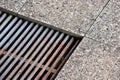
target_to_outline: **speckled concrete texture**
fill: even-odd
[[[2,7],[15,12],[42,22],[52,25],[61,29],[63,29],[76,34],[81,35],[87,34],[83,39],[71,56],[56,78],[56,80],[120,80],[120,0],[70,0],[1,0],[0,3],[0,7]]]
[[[102,42],[107,43],[113,46],[119,46],[120,48],[120,0],[111,0],[103,11],[94,24],[90,30],[87,34],[88,34],[87,36],[91,38]]]
[[[0,0],[0,7],[6,8],[7,9],[11,11],[17,12],[21,9],[19,8],[22,8],[23,4],[27,1],[25,0]]]
[[[26,16],[30,17],[34,19],[40,20],[41,21],[55,26],[68,31],[73,32],[80,35],[81,34],[82,34],[87,31],[93,22],[96,17],[103,8],[103,7],[106,3],[109,0],[28,0],[21,10],[20,11],[19,13]]]
[[[57,80],[120,80],[120,53],[118,51],[120,50],[116,47],[112,47],[108,45],[106,45],[102,43],[97,42],[88,38],[84,38],[75,51],[69,59],[63,68],[60,72],[56,79]]]

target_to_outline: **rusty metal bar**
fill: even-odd
[[[52,28],[47,28],[47,24],[45,27],[39,23],[33,21],[33,22],[20,16],[18,18],[16,15],[12,14],[12,15],[8,12],[9,13],[5,13],[5,10],[3,10],[0,8],[0,51],[0,78],[1,80],[5,79],[10,80],[15,80],[19,79],[22,80],[26,79],[29,80],[33,79],[33,78],[38,80],[39,79],[43,80],[50,79],[50,80],[54,79],[63,65],[69,57],[79,42],[81,40],[79,39],[61,31],[59,33],[59,29],[55,30]]]
[[[6,18],[5,21],[1,24],[0,29],[0,33],[1,31],[5,26],[12,18],[12,16],[11,14],[8,18],[7,16],[7,20]]]
[[[6,54],[6,52],[1,50],[0,51],[0,57],[4,54]],[[0,59],[1,61],[1,57]]]
[[[50,40],[45,47],[45,49],[44,47],[40,53],[39,53],[39,57],[38,55],[34,62],[26,72],[21,79],[22,80],[24,80],[29,72],[33,69],[34,66],[38,63],[39,59],[43,58],[42,57],[48,49],[52,43],[53,43],[57,36],[58,36],[59,32],[56,32],[52,38]],[[51,33],[47,34],[51,36],[52,36],[53,32],[53,30],[51,30]],[[38,53],[39,51],[36,52]]]
[[[42,49],[42,48],[50,37],[52,33],[54,32],[52,31],[48,32],[51,33],[50,35],[49,33],[49,35],[45,37],[45,39],[43,39],[43,40],[39,45],[37,48],[37,50],[35,50],[34,54],[32,54],[27,63],[26,62],[20,70],[19,70],[17,74],[20,74],[19,75],[16,75],[14,78],[15,79],[17,79],[19,76],[20,75],[21,75],[21,74],[28,65],[31,60],[32,62],[32,60],[38,52],[36,52]],[[47,33],[49,29],[47,28],[43,33],[39,39],[37,40],[41,39],[41,41],[43,37],[44,38],[44,37]],[[38,44],[35,44],[36,47]]]
[[[35,49],[37,46],[42,40],[47,33],[49,29],[47,28],[41,35],[37,40],[32,46],[32,47],[25,56],[25,58],[29,56],[31,54],[32,54],[33,50],[35,50]],[[15,77],[18,77],[19,75],[29,63],[32,59],[33,58],[29,59],[28,60],[22,67]],[[33,56],[37,55],[36,54],[31,55]]]
[[[66,46],[57,58],[51,67],[48,71],[47,73],[43,78],[43,80],[47,80],[46,79],[50,74],[53,68],[54,70],[55,67],[62,57],[66,52],[72,43],[73,43],[74,39],[73,37],[68,43]],[[52,57],[51,58],[52,60]]]
[[[4,20],[7,15],[5,12],[0,18],[0,23]]]
[[[50,58],[47,63],[46,63],[44,67],[39,73],[35,79],[37,80],[41,77],[44,72],[46,68],[52,61],[62,48],[68,40],[69,39],[69,35],[67,36],[66,37],[59,46],[52,56],[51,58],[50,56]]]
[[[12,77],[16,72],[19,68],[20,67],[21,67],[24,62],[27,58],[30,54],[27,53],[25,56],[25,58],[24,56],[21,62],[20,60],[20,64],[19,62],[17,66],[16,66],[8,77],[7,79],[11,79]],[[28,42],[27,46],[25,46],[23,54],[31,45],[32,45],[34,41],[42,31],[43,29],[43,27],[39,27],[41,28],[39,29],[38,30],[34,35],[30,41]],[[38,25],[34,26],[37,27],[38,27]],[[28,56],[26,56],[27,54]],[[22,53],[21,52],[21,54],[22,54]]]
[[[26,29],[26,30],[16,42],[14,43],[17,43],[13,45],[8,52],[5,57],[2,58],[1,63],[2,63],[13,50],[18,44],[22,39],[23,37],[24,39],[24,37],[29,31],[32,27],[33,25],[33,23],[31,23],[29,27],[29,28]],[[19,52],[19,50],[23,47],[21,46],[17,47],[17,49],[15,51],[13,57],[15,54],[15,53]],[[1,67],[0,72],[4,69],[7,64],[6,64]],[[8,61],[8,58],[6,62],[9,63],[12,58],[11,56]]]
[[[7,57],[14,49],[20,42],[25,36],[29,30],[30,30],[32,26],[31,25],[28,27],[27,28],[23,33],[17,40],[13,45],[8,51],[8,53],[4,56],[2,58],[0,62],[0,65],[4,62]],[[25,27],[26,26],[28,22],[27,21],[20,27]],[[2,69],[1,67],[0,71],[0,73]],[[4,49],[5,48],[1,49],[4,50]],[[15,36],[16,36],[16,35],[15,34]]]
[[[5,44],[3,48],[6,49],[9,47],[11,47],[9,46],[13,43],[11,42],[15,42],[15,40],[18,36],[19,35],[22,33],[25,28],[25,26],[29,23],[27,22],[26,22],[21,26],[20,27],[17,31],[10,39],[7,43],[8,44]]]
[[[28,80],[32,80],[31,79],[37,71],[39,68],[40,67],[42,66],[45,60],[46,60],[53,50],[58,44],[60,42],[64,35],[64,33],[62,33],[52,46],[43,58],[39,63],[38,62],[39,67],[37,67],[33,70],[35,71],[31,71],[33,72],[29,75]]]
[[[55,76],[58,72],[65,62],[69,57],[72,52],[75,48],[76,46],[79,42],[79,41],[78,39],[71,49],[67,54],[62,62],[59,66],[57,70],[53,76],[52,76],[50,80],[53,80]],[[60,61],[60,57],[59,57],[58,61]],[[57,65],[55,64],[53,64],[53,66],[54,68],[54,65]],[[60,55],[62,56],[62,54]],[[52,69],[51,70],[53,69],[51,66]],[[69,44],[69,43],[68,42],[68,44]],[[61,57],[61,58],[62,58],[63,57]],[[56,62],[57,62],[57,61],[56,60]]]
[[[19,46],[15,51],[15,53],[13,53],[8,60],[9,62],[10,60],[9,59],[12,59],[14,55],[20,51],[25,44],[27,41],[28,43],[28,41],[35,31],[36,31],[37,27],[34,27],[32,30],[25,38]],[[17,62],[22,55],[26,50],[26,46],[19,54],[15,59],[9,66],[10,67],[7,67],[7,68],[3,74],[2,73],[1,79],[5,77],[6,75],[12,68]],[[4,62],[4,67],[5,65],[4,69],[6,67],[8,63],[7,61],[5,64]]]
[[[1,52],[1,51],[0,49],[0,54],[4,55],[8,52],[7,51]],[[34,66],[42,68],[45,66],[43,65],[39,66],[38,62],[37,65]],[[24,57],[21,57],[19,58],[20,62],[23,61]],[[33,64],[35,62],[33,61],[32,61],[28,64]],[[56,69],[53,69],[52,72],[55,73],[56,71]],[[51,68],[49,67],[48,66],[46,70],[49,70]],[[6,80],[10,80],[12,78],[9,78],[8,79],[9,75]],[[27,58],[24,62],[26,63],[28,60]],[[17,55],[15,55],[14,57],[15,59]],[[9,55],[7,56],[12,56],[10,55]]]
[[[18,17],[15,17],[11,22],[5,29],[6,30],[2,31],[0,38],[1,40],[5,34],[8,33],[9,29],[13,27],[13,26],[16,22],[18,19]]]
[[[14,29],[9,32],[11,33],[6,36],[4,37],[6,38],[3,38],[0,45],[3,46],[6,41],[9,37],[10,36],[13,34],[14,30],[16,30],[18,26],[19,27],[22,22],[22,20],[17,21],[19,22],[13,27],[16,29]],[[0,71],[1,73],[2,68]],[[5,49],[7,48],[2,48]],[[2,62],[2,61],[1,60],[1,62]],[[0,64],[1,64],[1,63],[0,62]]]

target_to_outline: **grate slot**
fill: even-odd
[[[67,41],[69,38],[69,36],[66,36],[66,37],[61,44],[57,49],[54,54],[49,60],[46,64],[45,66],[40,72],[37,76],[36,79],[39,79],[42,75],[44,72],[46,68],[46,66],[48,66],[51,62],[53,58],[54,60],[54,58],[64,45]]]
[[[42,26],[35,34],[25,47],[23,50],[23,52],[22,50],[20,54],[22,55],[18,55],[21,57],[23,54],[24,52],[25,54],[27,47],[28,49],[33,42],[35,38],[36,40],[36,38],[42,30],[43,28]],[[16,74],[16,70],[17,71],[19,67],[21,67],[24,62],[27,58],[27,56],[23,57],[23,59],[14,69],[12,73],[11,71],[11,74],[7,77],[11,78],[14,74],[15,72]],[[34,26],[37,27],[38,27],[38,25]],[[28,53],[28,55],[29,55],[29,54]],[[19,58],[18,57],[18,59],[19,59]]]
[[[3,28],[7,25],[8,21],[9,23],[10,21],[11,20],[13,16],[11,14],[10,17],[9,15],[1,25],[0,29],[0,33],[1,32]]]
[[[24,63],[23,64],[27,62],[29,59],[27,59],[24,61],[23,61],[24,57],[20,57],[19,59],[21,63],[22,60]],[[3,56],[7,53],[7,51],[3,51],[5,52],[1,53]],[[35,67],[39,67],[39,63],[38,62],[36,66],[35,64]],[[31,64],[35,62],[33,61],[32,60],[29,64],[31,65]],[[40,68],[42,69],[44,66],[45,65],[41,65]],[[53,73],[57,71],[55,70],[54,68],[52,71]],[[50,67],[47,67],[46,70],[48,71]],[[16,58],[18,56],[16,55],[12,58]],[[9,58],[11,55],[8,55]],[[9,77],[8,80],[11,78],[8,76]],[[15,69],[16,68],[12,69],[15,70]]]
[[[15,41],[16,43],[16,41],[20,36],[22,33],[23,31],[24,33],[24,29],[27,29],[23,27],[27,26],[28,22],[25,22],[23,23],[22,24],[18,29],[17,31],[13,33],[12,37],[10,39],[7,43],[8,44],[4,45],[4,48],[8,49],[6,50],[8,51],[14,43]],[[12,53],[14,51],[13,49]]]
[[[21,27],[14,35],[11,39],[6,45],[6,46],[12,43],[14,44],[11,46],[12,47],[8,50],[8,54],[7,52],[6,56],[5,56],[1,59],[0,66],[1,64],[6,58],[14,49],[22,39],[23,38],[26,33],[27,35],[27,31],[31,28],[29,27],[27,28],[25,32],[23,32],[23,34],[18,38],[16,42],[14,41],[16,37],[20,34],[20,31],[21,33],[23,29],[22,28],[27,25],[28,22],[25,22]],[[1,49],[4,51],[5,48]],[[13,42],[14,42],[15,43],[13,43]]]
[[[0,17],[2,13],[0,10]]]
[[[62,55],[66,52],[67,48],[72,44],[73,40],[73,38],[72,38],[64,49],[61,53],[60,55],[51,67],[49,71],[47,73],[43,78],[45,80],[46,80],[49,75],[50,75],[51,71],[55,66],[59,60],[60,60]],[[68,37],[65,38],[66,41],[61,43],[61,44],[57,49],[55,52],[55,54],[53,54],[49,61],[47,66],[48,66],[57,54],[59,51],[59,49],[60,51],[62,47],[60,46],[63,46],[68,39]],[[39,74],[38,77],[39,79]],[[44,70],[44,69],[43,68],[43,70]]]
[[[34,62],[30,67],[25,73],[23,77],[20,79],[24,80],[24,79],[27,75],[37,63],[42,56],[46,51],[48,49],[42,49],[41,53],[39,55]],[[43,41],[47,42],[47,41],[52,35],[54,31],[52,29]],[[40,49],[39,48],[34,52],[37,53],[38,53]],[[49,44],[45,45],[48,47],[51,45]],[[51,39],[50,42],[54,40],[52,39]],[[56,35],[55,34],[55,36],[56,36]],[[41,45],[40,46],[41,48]],[[46,47],[45,46],[45,48],[46,48]]]
[[[51,27],[47,25],[41,24],[37,22],[26,19],[19,15],[12,12],[12,15],[10,12],[0,8],[0,35],[1,33],[0,40],[0,78],[1,80],[5,79],[9,80],[13,79],[14,80],[20,79],[21,80],[27,79],[28,80],[34,79],[39,80],[49,80],[54,79],[60,70],[71,54],[79,43],[82,38],[77,38],[64,32],[60,30],[54,29]]]
[[[42,65],[47,58],[51,53],[58,43],[63,37],[64,36],[63,32],[60,36],[51,47],[43,58],[39,63],[38,63],[41,67]],[[29,80],[33,77],[36,72],[38,71],[39,67],[36,67],[35,69],[31,74],[28,79]]]
[[[0,37],[0,41],[4,36],[5,38],[5,36],[10,30],[17,20],[19,18],[15,17],[17,18],[14,18],[11,22],[7,27],[8,28],[5,28],[4,32],[3,30],[1,36]]]
[[[1,59],[0,66],[1,64],[6,58],[14,49],[18,44],[24,37],[30,29],[31,28],[32,28],[31,24],[25,31],[24,33],[23,31],[23,33],[17,40],[11,47],[8,51],[9,52],[5,55],[7,56],[5,56]],[[4,48],[1,50],[6,50]],[[0,71],[2,70],[1,68]],[[18,47],[18,49],[19,49],[19,48]],[[14,55],[13,54],[13,56],[14,56]]]
[[[40,49],[42,49],[42,48],[44,45],[46,41],[49,37],[49,36],[45,38],[41,43],[40,45],[39,43],[39,46],[35,52],[33,53],[35,54],[32,54],[27,63],[25,63],[21,69],[17,74],[19,74],[24,71],[25,67],[27,67],[27,65],[28,65],[31,60],[32,62],[32,60],[36,54],[37,54]],[[38,44],[42,39],[47,33],[49,29],[47,28],[43,33],[40,38],[40,41],[36,41]],[[16,79],[20,76],[18,75],[16,75],[15,78]],[[35,48],[37,44],[34,44],[36,45],[33,45]],[[38,38],[38,40],[39,40],[39,39]],[[46,40],[45,41],[45,39],[46,39]]]
[[[38,27],[34,27],[31,32],[31,33],[28,34],[26,38],[25,36],[25,38],[19,46],[15,51],[14,53],[18,53],[25,44],[29,39],[35,31],[37,28]],[[24,50],[22,50],[19,54],[17,58],[16,56],[16,59],[11,63],[12,64],[8,66],[10,67],[7,67],[6,71],[5,70],[4,74],[2,74],[3,78],[6,74],[7,73],[10,71],[10,70],[18,60],[21,55],[23,54]],[[7,65],[11,59],[12,59],[15,54],[11,55],[9,59],[7,60],[9,61],[5,61],[7,62],[3,64],[5,65],[1,67],[3,67],[7,66]]]
[[[64,59],[60,65],[59,66],[57,70],[53,75],[51,78],[51,80],[55,78],[55,77],[58,73],[56,72],[60,72],[59,71],[62,67],[66,61],[73,51],[78,44],[79,42],[79,40],[77,40],[75,44],[70,50],[67,54],[68,54]],[[69,44],[70,46],[70,42],[69,42],[62,52],[60,53],[62,53],[58,59],[57,58],[56,62],[54,62],[53,66],[50,68],[54,68],[56,65],[58,60],[59,62],[61,57],[62,59],[62,56],[65,54],[62,54],[66,51],[66,47],[67,49]],[[50,72],[52,69],[49,70],[49,71]],[[46,77],[45,76],[45,78],[46,78]]]
[[[9,31],[7,31],[5,30],[2,32],[1,38],[2,38],[2,41],[1,41],[1,47],[3,47],[7,41],[8,42],[8,39],[13,35],[13,33],[15,32],[18,27],[20,26],[21,23],[22,23],[22,20],[19,20],[16,25],[14,26],[14,28],[12,28],[12,30],[10,30],[10,32],[7,35],[6,34],[4,38],[2,38],[4,36],[5,33]],[[5,29],[8,29],[9,27],[12,27],[13,23],[11,21],[12,25],[11,24],[8,26],[8,28]],[[18,20],[15,18],[15,20]],[[4,48],[7,49],[7,47]],[[13,20],[14,21],[14,20]],[[15,22],[14,23],[15,23]],[[5,31],[5,32],[4,31]]]

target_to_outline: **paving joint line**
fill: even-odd
[[[83,38],[81,42],[80,41],[79,45],[82,45],[82,41],[84,41],[83,39],[86,38],[87,38],[93,41],[106,46],[114,47],[116,47],[109,44],[102,42],[96,40],[89,37],[83,37]],[[80,46],[80,48],[81,48],[81,47]]]
[[[104,5],[102,9],[93,22],[90,27],[86,32],[83,32],[84,35],[82,40],[81,43],[85,37],[90,39],[96,42],[98,42],[106,45],[108,45],[103,42],[99,41],[98,41],[92,38],[86,36],[87,33],[91,28],[95,22],[102,12],[107,5],[110,1],[111,0],[108,0],[105,5]],[[17,13],[19,13],[23,7],[24,7],[28,0],[26,0],[26,1],[18,11]],[[82,31],[81,30],[81,32],[82,32]]]
[[[86,31],[84,36],[86,36],[89,31],[92,27],[98,18],[106,7],[110,1],[111,0],[108,0],[105,5],[104,5],[102,9],[96,17],[88,30]]]
[[[106,43],[96,40],[92,38],[86,36],[85,38],[91,39],[92,40],[98,43],[99,43],[111,46],[112,47],[114,47]]]

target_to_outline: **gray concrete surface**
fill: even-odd
[[[84,35],[85,33],[85,36],[82,41],[78,46],[58,75],[55,80],[120,80],[120,0],[69,0],[1,0],[0,3],[0,7],[2,7],[12,11],[17,12],[22,15],[27,16],[40,21],[50,24],[62,29],[75,33],[79,35]]]
[[[104,5],[105,5],[108,0],[28,0],[21,10],[20,11],[19,13],[26,16],[31,17],[31,18],[39,20],[49,24],[51,24],[55,26],[66,30],[69,31],[82,35],[87,31],[93,22],[94,20],[102,9]]]
[[[56,79],[57,80],[120,80],[120,53],[119,55],[120,50],[116,47],[112,47],[109,45],[104,44],[93,40],[88,38],[84,38],[82,42],[79,45],[75,51],[69,59],[63,68],[60,72]]]
[[[21,9],[23,5],[26,1],[27,0],[0,0],[0,7],[2,7],[9,10],[16,12],[17,12]]]
[[[111,0],[102,12],[93,25],[87,34],[87,36],[98,41],[106,43],[111,45],[112,46],[119,46],[120,48],[120,0]]]

